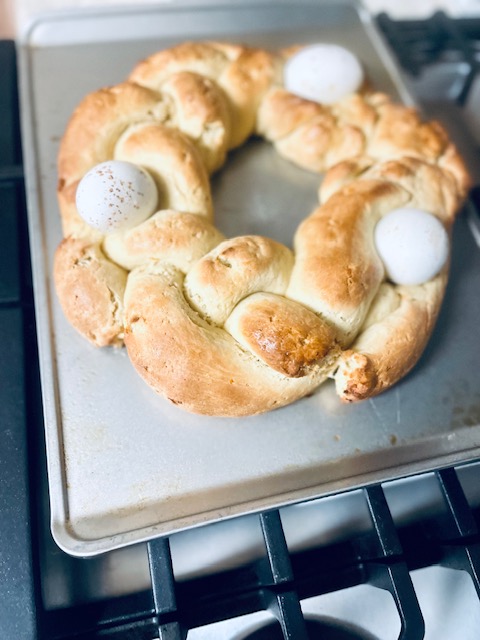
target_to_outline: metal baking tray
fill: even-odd
[[[19,41],[22,121],[34,286],[45,420],[52,534],[58,545],[72,555],[89,556],[157,536],[258,510],[290,504],[379,481],[401,477],[477,458],[480,452],[480,407],[478,319],[480,315],[480,255],[463,216],[456,225],[450,285],[434,336],[416,369],[393,389],[378,398],[353,406],[341,404],[328,382],[317,393],[290,406],[264,415],[241,419],[208,418],[187,414],[156,395],[135,373],[124,350],[96,349],[80,338],[63,317],[51,282],[52,258],[62,234],[56,200],[56,159],[59,140],[72,110],[87,92],[121,81],[138,60],[159,49],[189,39],[220,38],[274,48],[290,44],[328,41],[346,45],[360,57],[376,87],[408,103],[413,103],[389,54],[377,33],[367,12],[353,2],[287,1],[180,2],[144,7],[47,13],[33,22]],[[290,245],[296,226],[314,208],[319,177],[298,169],[276,155],[268,144],[254,140],[230,156],[226,167],[213,180],[217,225],[229,236],[250,233],[266,234]]]

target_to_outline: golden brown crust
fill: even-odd
[[[262,49],[221,42],[190,42],[157,53],[136,65],[126,82],[87,95],[72,115],[60,145],[58,195],[65,238],[56,252],[54,272],[56,288],[67,318],[79,332],[96,345],[121,344],[123,336],[134,367],[156,391],[190,411],[211,415],[250,415],[288,404],[313,391],[328,376],[334,376],[339,396],[350,402],[371,397],[392,386],[416,364],[434,327],[445,288],[448,269],[421,287],[404,287],[385,283],[385,269],[374,247],[373,232],[376,222],[393,209],[406,206],[428,210],[442,221],[449,232],[471,182],[460,155],[439,122],[423,122],[415,109],[393,103],[387,95],[373,92],[367,81],[358,92],[329,107],[294,96],[283,87],[282,64],[299,46],[275,54]],[[209,175],[223,165],[228,150],[239,145],[255,132],[271,142],[280,154],[310,171],[326,173],[319,191],[320,205],[298,226],[293,252],[274,240],[252,235],[226,240],[213,224]],[[147,169],[157,183],[159,198],[156,213],[135,228],[106,236],[90,227],[79,217],[74,199],[78,182],[91,167],[106,159],[128,160]]]
[[[287,298],[271,294],[257,293],[248,297],[236,306],[225,325],[229,332],[240,343],[273,369],[288,377],[298,378],[319,367],[323,369],[326,375],[331,371],[339,355],[340,350],[335,338],[335,330],[320,317],[305,307]]]
[[[257,118],[257,133],[272,141],[281,139],[295,131],[299,127],[313,120],[324,123],[325,128],[332,129],[335,124],[335,118],[327,107],[315,102],[305,100],[290,93],[282,87],[273,87],[266,95],[259,108]]]
[[[287,296],[300,302],[321,314],[337,328],[338,339],[344,344],[348,344],[358,332],[371,302],[384,278],[383,265],[373,246],[373,228],[383,214],[408,202],[409,194],[396,184],[374,180],[354,181],[330,197],[325,204],[316,209],[298,228],[295,237],[295,263],[287,292]]]
[[[112,157],[115,145],[119,137],[130,124],[154,119],[156,112],[164,112],[167,108],[159,95],[149,89],[129,83],[123,83],[117,86],[101,89],[85,97],[73,113],[61,141],[58,158],[59,191],[81,179],[86,172],[95,165]]]
[[[196,147],[181,132],[162,125],[150,123],[131,126],[117,140],[113,156],[117,160],[126,160],[146,168],[155,180],[159,191],[159,208],[177,210],[212,217],[212,202],[207,172]]]
[[[186,71],[196,73],[214,80],[222,73],[229,60],[228,53],[232,56],[238,55],[239,48],[233,44],[227,48],[214,43],[204,42],[184,42],[172,48],[159,51],[138,63],[131,72],[128,79],[132,82],[159,90],[165,80],[177,73]]]
[[[319,190],[319,198],[321,202],[327,201],[331,195],[342,190],[349,184],[365,180],[380,180],[386,183],[402,187],[409,195],[408,206],[417,207],[435,213],[449,229],[464,199],[468,183],[459,184],[452,173],[437,164],[432,164],[418,158],[407,156],[381,162],[375,162],[368,156],[358,156],[337,164],[326,174]]]
[[[259,236],[242,236],[224,241],[198,261],[187,274],[185,281],[185,292],[192,307],[202,313],[203,317],[218,325],[223,325],[238,302],[248,295],[260,291],[283,294],[287,288],[294,259],[293,255],[288,248],[275,241]]]
[[[178,73],[186,71],[196,73],[216,82],[226,97],[226,104],[233,126],[229,128],[230,137],[228,143],[228,148],[236,147],[243,143],[253,130],[258,105],[263,95],[272,83],[280,79],[281,71],[281,63],[280,58],[260,49],[220,42],[192,42],[182,44],[169,50],[161,51],[138,64],[129,77],[129,81],[160,90],[164,82]]]
[[[224,240],[224,236],[204,217],[198,215],[170,210],[162,210],[153,215],[143,223],[131,229],[107,235],[104,239],[103,244],[104,251],[109,258],[124,268],[130,270],[148,261],[165,260],[187,273],[198,260]]]
[[[123,300],[128,272],[106,259],[99,246],[89,240],[67,238],[57,248],[54,264],[54,279],[56,288],[66,316],[72,325],[91,342],[97,346],[116,345],[121,344],[123,337]]]
[[[373,159],[363,155],[357,155],[337,163],[330,168],[324,176],[320,186],[318,194],[320,203],[326,202],[329,198],[332,195],[354,180],[362,176],[375,162]]]
[[[232,119],[235,123],[232,132],[230,144],[231,149],[240,145],[251,135],[255,127],[256,115],[263,97],[271,85],[280,78],[281,66],[278,58],[263,50],[243,47],[240,54],[232,64],[228,66],[219,78],[218,82],[228,97],[232,112]]]
[[[224,96],[218,87],[212,80],[190,72],[179,72],[166,80],[161,87],[162,95],[171,99],[168,124],[177,128],[191,139],[202,156],[207,172],[211,173],[220,167],[224,163],[229,141],[229,133],[231,129],[230,115],[225,103]]]
[[[444,272],[431,281],[420,287],[398,287],[398,307],[387,315],[368,326],[361,334],[350,350],[345,351],[340,358],[335,380],[338,395],[345,401],[352,402],[372,397],[387,389],[410,372],[422,354],[434,327],[443,298],[447,280],[447,273],[445,269]]]
[[[377,110],[378,117],[376,125],[369,139],[366,151],[368,155],[380,159],[387,159],[402,156],[410,156],[419,158],[429,162],[435,162],[443,153],[448,142],[448,136],[443,128],[437,121],[425,122],[421,121],[418,111],[413,108],[389,102],[381,105]]]
[[[192,309],[183,296],[182,273],[170,267],[149,263],[130,273],[125,297],[126,313],[125,343],[130,357],[136,369],[152,388],[175,404],[195,413],[234,417],[255,414],[284,406],[309,393],[323,381],[324,377],[316,372],[308,376],[293,378],[281,375],[247,352],[223,329],[211,325]]]
[[[362,153],[365,147],[365,139],[363,131],[346,120],[337,119],[332,109],[320,104],[305,100],[293,95],[281,88],[275,88],[265,96],[258,113],[257,131],[267,139],[273,142],[275,147],[280,154],[302,167],[319,173],[343,159]]]

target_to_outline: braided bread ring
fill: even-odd
[[[60,145],[58,194],[64,237],[55,254],[54,277],[60,302],[70,323],[96,346],[125,343],[130,359],[141,376],[159,393],[191,412],[210,415],[237,416],[259,413],[288,404],[312,392],[328,377],[334,377],[339,396],[348,401],[371,397],[395,384],[416,364],[432,332],[447,282],[448,265],[425,285],[401,286],[386,282],[385,269],[373,245],[374,224],[391,210],[406,205],[426,210],[438,217],[449,231],[470,185],[461,157],[438,122],[423,123],[416,110],[392,103],[388,96],[363,90],[327,107],[292,95],[282,86],[282,69],[293,48],[280,54],[223,42],[185,43],[155,54],[138,64],[126,82],[87,95],[72,115]],[[319,206],[298,226],[293,250],[259,235],[227,239],[213,226],[209,175],[223,165],[228,150],[244,143],[253,133],[263,136],[286,158],[312,172],[326,172],[319,193]],[[76,211],[75,194],[79,179],[95,165],[107,159],[124,159],[148,169],[160,191],[158,211],[135,228],[106,235],[89,227]]]

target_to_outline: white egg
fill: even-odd
[[[121,229],[127,229],[139,224],[151,216],[156,209],[158,197],[156,185],[149,173],[139,166],[129,162],[112,160],[100,163],[87,172],[78,185],[76,193],[76,203],[79,214],[89,225],[105,233]]]
[[[284,85],[288,91],[306,99],[326,104],[331,104],[358,90],[362,84],[364,76],[362,67],[357,57],[344,47],[332,44],[314,44],[301,49],[287,61],[284,71]]]
[[[374,236],[376,248],[384,264],[387,276],[393,283],[405,285],[416,285],[425,283],[437,275],[446,263],[449,253],[449,238],[445,228],[440,220],[430,213],[419,209],[405,207],[393,210],[380,219],[375,228]]]

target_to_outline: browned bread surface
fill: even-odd
[[[58,163],[58,198],[65,237],[55,255],[54,278],[58,295],[68,321],[87,339],[97,346],[125,344],[134,367],[153,389],[176,404],[194,413],[228,416],[252,415],[283,406],[311,393],[326,379],[333,376],[339,396],[348,402],[369,398],[389,388],[410,371],[421,355],[435,324],[447,281],[448,265],[424,286],[406,287],[386,282],[385,268],[374,246],[373,231],[377,222],[392,209],[410,205],[437,215],[449,231],[469,188],[469,177],[462,160],[440,123],[423,122],[416,110],[396,103],[367,87],[331,106],[314,103],[289,93],[282,84],[282,67],[295,48],[277,53],[241,45],[217,42],[185,43],[157,53],[138,64],[124,83],[88,94],[73,112],[61,142]],[[281,155],[307,170],[325,174],[319,193],[319,206],[299,225],[292,250],[273,240],[253,235],[227,239],[214,227],[209,176],[224,165],[228,150],[241,145],[254,133],[270,141]],[[93,166],[108,159],[127,160],[148,169],[160,193],[155,214],[135,228],[106,235],[91,228],[79,215],[74,201],[78,183]]]

